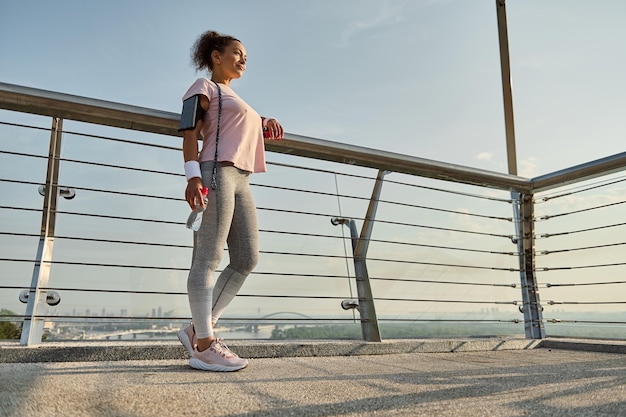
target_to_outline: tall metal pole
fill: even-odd
[[[513,203],[514,218],[516,222],[517,246],[519,255],[520,275],[526,338],[541,339],[545,337],[542,311],[535,272],[534,220],[533,197],[532,193],[510,192]],[[517,160],[513,108],[507,25],[505,0],[496,0],[502,84],[507,151],[508,171],[510,175],[517,175]]]
[[[517,162],[513,110],[510,63],[509,56],[508,37],[505,0],[496,0],[500,54],[503,96],[504,104],[505,127],[507,150],[508,172],[513,175],[517,175]]]

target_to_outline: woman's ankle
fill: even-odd
[[[197,339],[197,349],[200,353],[201,352],[209,348],[214,341],[216,339],[213,337],[209,337],[207,338]]]

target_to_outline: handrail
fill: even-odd
[[[380,150],[290,134],[285,139],[274,143],[268,142],[266,148],[271,151],[291,154],[323,160],[407,174],[441,180],[505,190],[525,192],[530,190],[530,180],[522,177],[426,159]]]
[[[520,192],[533,192],[542,191],[626,169],[626,152],[617,154],[530,179],[517,176],[442,162],[374,149],[292,134],[288,134],[282,141],[268,141],[265,146],[269,151],[396,172],[442,180]],[[181,136],[177,129],[179,114],[142,107],[39,89],[0,82],[0,108],[34,114],[61,118],[172,136]]]
[[[461,183],[522,192],[530,190],[531,181],[521,177],[410,156],[401,154],[292,134],[288,134],[282,141],[268,141],[265,146],[269,151],[396,172]],[[136,106],[10,84],[0,82],[0,108],[34,114],[48,116],[173,136],[181,136],[177,130],[179,114]]]
[[[626,169],[626,152],[617,154],[578,165],[534,178],[531,181],[533,192],[544,191],[554,188],[561,187],[573,183],[611,174]]]
[[[177,130],[179,115],[174,113],[102,100],[5,83],[0,82],[0,108],[27,113],[60,118],[103,125],[166,135],[179,136]]]

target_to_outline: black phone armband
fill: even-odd
[[[201,105],[201,95],[197,94],[183,101],[183,106],[178,131],[192,130],[196,128],[198,121],[203,119],[206,112]]]

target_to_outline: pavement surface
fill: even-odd
[[[125,416],[390,416],[626,416],[626,354],[573,349],[565,343],[563,349],[546,344],[523,349],[505,350],[462,350],[433,353],[416,352],[322,356],[259,357],[251,360],[249,368],[233,373],[217,373],[198,371],[189,367],[186,358],[166,359],[41,362],[32,361],[0,363],[0,416]],[[0,356],[13,348],[3,347]]]

